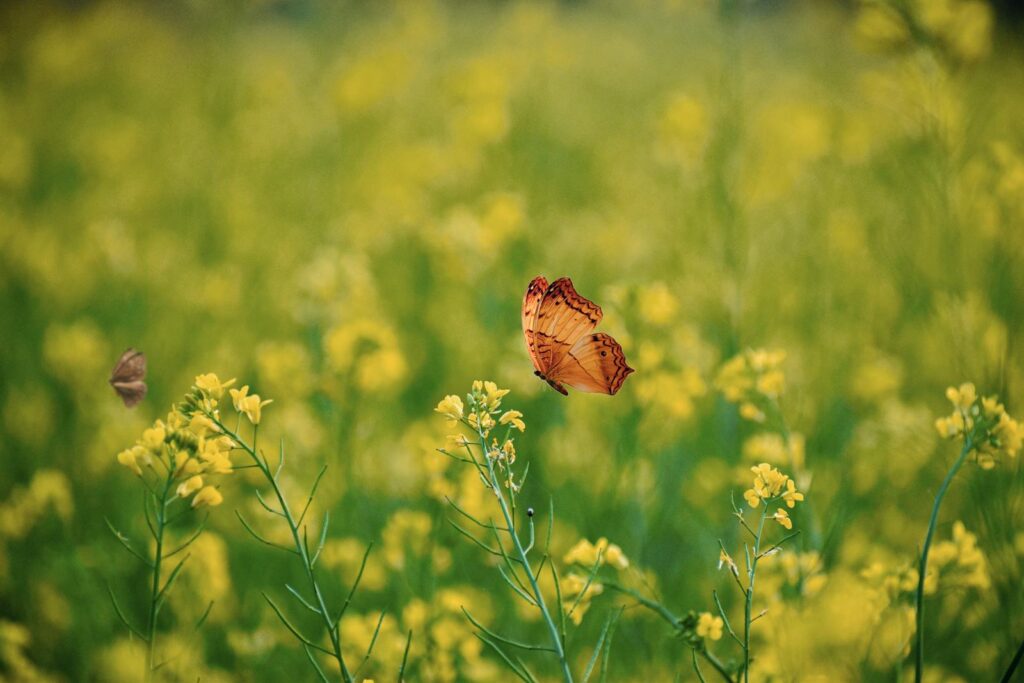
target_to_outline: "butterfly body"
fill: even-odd
[[[132,348],[127,348],[120,357],[112,371],[109,382],[128,408],[134,407],[144,398],[147,392],[147,386],[144,381],[146,373],[146,359],[143,353]]]
[[[539,276],[530,283],[523,301],[522,324],[525,341],[535,368],[535,374],[560,393],[567,396],[566,385],[581,391],[614,395],[634,370],[627,364],[621,346],[609,334],[592,332],[604,315],[600,307],[577,292],[569,278],[560,278],[549,284],[545,277]]]

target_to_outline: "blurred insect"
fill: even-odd
[[[535,374],[563,395],[568,395],[564,384],[583,392],[616,394],[626,379],[635,370],[628,366],[621,347],[609,334],[592,332],[603,316],[601,308],[576,292],[570,279],[565,276],[549,284],[543,276],[538,276],[530,283],[524,298],[522,312],[522,325],[527,347],[535,368]]]
[[[113,369],[109,380],[110,384],[123,401],[126,407],[131,408],[138,404],[145,396],[147,392],[147,386],[144,381],[146,373],[146,359],[143,353],[132,348],[128,348],[121,355]]]

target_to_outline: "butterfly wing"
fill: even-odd
[[[600,307],[577,292],[569,278],[560,278],[551,283],[540,300],[530,330],[527,334],[527,345],[532,345],[535,367],[546,376],[568,355],[574,343],[593,329],[600,321],[603,315]]]
[[[144,380],[146,373],[146,359],[143,353],[132,348],[128,348],[121,356],[112,371],[109,382],[116,392],[122,399],[126,407],[130,408],[135,406],[145,397],[147,390]]]
[[[147,392],[147,385],[140,380],[129,382],[112,382],[112,385],[116,392],[122,399],[126,408],[131,408],[138,404],[145,396]]]
[[[522,308],[522,328],[529,355],[537,371],[542,371],[542,367],[535,342],[535,335],[533,329],[539,306],[548,288],[548,280],[542,276],[538,276],[531,281],[524,297]]]
[[[578,340],[556,366],[551,369],[548,376],[551,381],[568,385],[582,392],[616,394],[626,379],[635,370],[627,364],[621,345],[610,335],[603,333],[587,334]]]
[[[110,381],[113,385],[114,382],[130,382],[144,379],[146,371],[146,359],[143,353],[132,348],[128,348],[121,355],[112,371]]]

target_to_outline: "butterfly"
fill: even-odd
[[[563,395],[568,395],[564,384],[583,392],[616,394],[628,376],[635,370],[628,366],[622,349],[618,342],[608,334],[592,332],[604,315],[600,307],[577,292],[569,278],[560,278],[549,284],[543,276],[538,276],[529,285],[524,298],[522,310],[522,326],[527,348],[535,368],[535,374]]]
[[[146,359],[143,353],[132,348],[128,348],[121,355],[112,371],[109,382],[116,392],[122,399],[126,407],[131,408],[138,404],[145,396],[147,392],[147,386],[144,381],[146,370]]]

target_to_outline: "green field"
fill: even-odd
[[[397,680],[410,632],[405,681],[565,680],[620,681],[914,681],[917,566],[936,492],[964,444],[940,437],[935,419],[951,414],[946,388],[970,381],[1019,417],[1024,407],[1024,52],[1016,33],[982,0],[897,0],[865,3],[665,0],[622,2],[178,1],[166,3],[72,2],[6,3],[0,10],[0,682],[144,681],[149,650],[152,682],[301,681],[329,681]],[[954,391],[970,441],[938,515],[924,592],[924,681],[999,681],[1024,637],[1024,484],[1014,425]],[[534,276],[567,277],[605,312],[597,329],[615,336],[635,371],[616,396],[554,391],[535,377],[519,325],[523,293]],[[529,463],[512,522],[534,549],[522,563],[479,463],[492,464],[510,505],[506,460],[456,461],[455,429],[434,408],[447,395],[465,396],[478,378],[510,390],[493,419],[514,408],[523,414],[513,478]],[[182,418],[181,400],[205,372],[274,401],[261,409],[257,450],[274,470],[282,443],[288,457],[276,483],[297,515],[323,466],[328,466],[296,537],[255,495],[277,508],[275,492],[238,439],[222,442],[236,471],[213,474],[216,425],[203,422],[217,389],[198,391]],[[108,384],[110,369],[127,346],[146,352],[148,396],[129,411]],[[777,466],[806,499],[750,507],[753,465]],[[161,552],[184,543],[205,518],[203,531],[186,550],[163,561],[157,589],[172,579],[155,620],[151,527],[167,528]],[[218,405],[225,424],[252,445],[253,428],[225,391]],[[758,562],[750,611],[744,593],[759,520],[766,520],[760,553],[798,530]],[[317,601],[297,545],[303,527],[328,616],[317,613]],[[360,584],[337,627],[329,627],[372,544]],[[275,605],[312,645],[303,646],[275,614]],[[198,471],[209,491],[181,490]],[[523,650],[494,636],[546,648]]]

